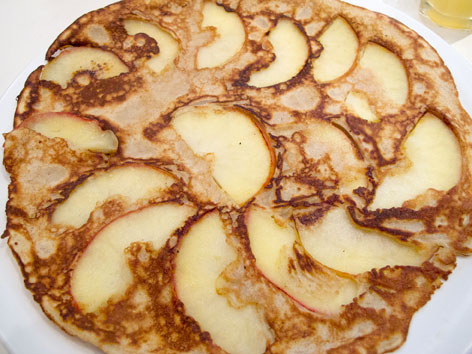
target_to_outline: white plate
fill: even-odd
[[[60,354],[100,353],[96,349],[66,334],[56,327],[42,312],[39,306],[32,300],[32,296],[24,287],[22,276],[5,240],[0,240],[0,326],[0,339],[11,354],[33,354],[37,353]],[[401,354],[442,354],[446,353],[463,354],[472,354],[472,269],[472,257],[458,260],[458,266],[449,279],[433,296],[431,300],[413,317],[407,341],[396,353]],[[402,13],[376,0],[349,0],[350,3],[384,13],[399,20],[422,35],[439,53],[450,69],[456,81],[462,103],[468,112],[472,115],[472,92],[469,87],[472,80],[472,66],[455,52],[453,48],[424,26]],[[12,85],[0,101],[0,133],[10,132],[16,102],[15,98],[19,94],[29,73],[42,63],[43,54],[31,63]],[[3,169],[0,173],[0,204],[5,204],[7,197],[7,187],[9,180],[7,173]],[[4,228],[5,216],[0,213],[0,228]],[[0,161],[4,152],[0,151]]]

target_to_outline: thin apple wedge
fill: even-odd
[[[84,150],[106,153],[115,153],[118,147],[118,140],[115,135],[111,130],[103,130],[100,126],[97,121],[68,113],[49,112],[34,115],[24,121],[18,128],[27,128],[35,131],[49,138],[61,138],[67,141],[68,145],[73,149]]]
[[[174,128],[196,154],[207,157],[211,162],[213,169],[213,177],[221,187],[233,200],[242,205],[259,192],[270,179],[274,168],[274,158],[272,149],[267,139],[253,118],[245,111],[209,105],[210,106],[195,106],[176,113],[171,123]]]
[[[126,199],[129,203],[133,203],[141,199],[152,199],[157,197],[175,183],[176,179],[170,174],[160,169],[140,164],[131,164],[112,168],[106,171],[98,172],[88,178],[74,189],[69,196],[63,203],[59,204],[52,215],[52,223],[57,224],[66,225],[78,228],[87,222],[91,212],[98,206],[114,196],[119,196]]]
[[[292,22],[286,19],[280,19],[273,30],[269,33],[269,40],[273,47],[273,52],[275,56],[275,60],[268,67],[252,73],[249,80],[248,85],[258,87],[265,87],[288,81],[297,75],[303,68],[309,56],[309,49],[307,39],[304,33]]]
[[[71,276],[71,293],[82,312],[91,312],[95,311],[112,299],[124,294],[127,288],[132,284],[133,276],[127,264],[124,249],[134,242],[149,242],[156,251],[162,248],[170,236],[179,228],[183,226],[185,221],[197,211],[194,207],[173,203],[164,203],[144,208],[124,215],[116,219],[99,231],[79,258]]]
[[[47,64],[43,68],[40,76],[41,80],[51,81],[59,85],[63,88],[66,88],[76,74],[85,71],[89,71],[93,72],[95,77],[99,79],[104,79],[120,75],[129,71],[128,67],[121,61],[121,59],[111,52],[96,48],[82,47],[70,47],[65,49],[55,58]]]
[[[295,246],[298,237],[293,221],[284,221],[276,220],[272,212],[266,210],[256,206],[252,206],[246,215],[246,220],[251,250],[256,260],[256,265],[264,276],[298,302],[310,310],[326,313],[338,313],[342,310],[342,306],[350,303],[358,295],[360,289],[355,280],[347,276],[343,276],[331,270],[318,265],[301,252]],[[295,267],[294,264],[299,264],[301,259],[303,267]]]
[[[370,75],[373,81],[378,85],[378,89],[382,90],[382,96],[391,102],[397,105],[402,105],[408,100],[409,84],[407,73],[404,65],[400,58],[392,52],[384,47],[374,43],[369,43],[364,49],[359,62],[359,68]]]
[[[447,191],[456,185],[460,180],[462,169],[462,161],[461,150],[456,136],[442,120],[429,113],[427,113],[417,124],[413,131],[407,137],[402,148],[406,167],[396,169],[392,168],[377,188],[375,197],[369,208],[373,209],[400,207],[406,201],[413,199],[431,188],[440,191]]]
[[[124,27],[129,35],[135,35],[139,33],[143,33],[156,40],[159,47],[159,53],[147,60],[146,65],[157,74],[161,73],[172,65],[180,50],[178,41],[174,38],[172,34],[156,24],[134,19],[129,19],[124,21]]]
[[[430,257],[431,251],[417,247],[411,244],[403,243],[384,233],[360,227],[356,224],[342,207],[333,207],[321,219],[312,225],[306,225],[297,222],[297,228],[302,243],[307,252],[315,259],[326,266],[339,271],[352,274],[357,274],[387,266],[405,265],[412,266],[419,266]]]
[[[199,49],[197,56],[197,69],[210,68],[220,66],[224,64],[240,51],[245,41],[246,36],[244,27],[238,15],[234,12],[227,12],[223,7],[211,2],[205,2],[203,6],[203,20],[201,26],[203,28],[214,28],[216,31],[216,38],[206,46]]]
[[[174,278],[176,291],[179,298],[184,304],[186,313],[194,318],[199,324],[203,330],[209,332],[214,343],[229,353],[240,354],[260,354],[265,352],[270,336],[269,328],[257,311],[256,306],[252,305],[237,308],[230,305],[227,298],[217,293],[216,282],[219,276],[229,264],[236,260],[236,253],[227,243],[223,224],[217,212],[211,212],[195,223],[181,241],[178,254],[175,260],[175,271]]]
[[[352,112],[356,116],[367,121],[372,122],[379,122],[380,120],[378,116],[372,106],[371,106],[365,93],[357,91],[352,91],[348,93],[345,102],[346,107],[347,106],[348,110]]]
[[[342,76],[348,72],[354,64],[358,53],[359,45],[359,41],[355,32],[346,20],[339,16],[326,28],[318,40],[324,48],[319,57],[313,60],[313,75],[316,81],[323,83],[334,80]]]

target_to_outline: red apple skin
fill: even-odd
[[[74,53],[89,49],[91,47],[76,47],[70,46],[65,49],[57,56],[53,58],[49,58],[49,63],[50,63],[56,60],[61,57],[66,57]],[[129,71],[130,69],[128,65],[118,56],[113,52],[108,50],[100,49],[101,51],[108,52],[115,55],[118,60],[127,68],[127,71],[122,73],[130,72]],[[88,70],[84,70],[82,71],[78,71],[74,72],[72,79],[79,73],[82,72],[93,72]],[[61,85],[55,82],[51,81],[48,81],[59,87],[61,87]],[[70,84],[70,80],[67,84],[68,87]],[[44,65],[40,68],[44,69]],[[42,80],[41,75],[40,76],[40,80]]]
[[[312,312],[328,316],[332,315],[330,312],[321,311],[318,309],[310,307],[288,293],[265,275],[261,269],[256,265],[256,259],[251,250],[249,239],[248,241],[248,250],[250,253],[254,266],[257,270],[260,275],[269,282],[269,283],[295,302],[302,307]],[[349,274],[338,271],[327,267],[315,261],[317,263],[322,267],[333,271],[337,274],[341,276],[353,279],[353,277]],[[250,208],[244,213],[244,222],[247,226],[250,216]],[[248,232],[247,229],[246,227],[246,232]]]
[[[170,172],[158,167],[142,162],[135,162],[129,161],[119,165],[114,165],[105,169],[101,169],[98,171],[102,172],[106,172],[111,170],[115,168],[126,167],[127,167],[148,168],[159,170],[161,173],[165,174],[170,177],[174,180],[174,184],[179,182],[177,178]],[[69,195],[76,188],[82,183],[86,181],[88,177],[92,176],[94,174],[92,174],[75,185],[74,184],[73,190],[72,188],[61,202],[65,201]],[[141,209],[144,208],[143,206]],[[52,211],[51,216],[53,213]],[[134,211],[129,211],[132,212]]]
[[[327,314],[318,310],[314,308],[312,308],[306,305],[289,294],[266,276],[259,267],[257,267],[256,263],[256,259],[252,252],[251,248],[250,247],[250,243],[248,240],[248,250],[250,253],[254,266],[257,270],[260,275],[270,283],[270,285],[274,287],[281,292],[291,299],[299,305],[304,308],[312,312],[327,315]],[[244,221],[245,225],[247,225],[250,217],[250,209],[248,209],[245,214],[244,217]],[[247,233],[247,228],[246,231]]]
[[[270,160],[271,160],[270,164],[271,168],[268,175],[267,179],[256,194],[256,195],[268,185],[272,179],[273,175],[275,171],[276,163],[276,159],[275,152],[272,145],[272,141],[271,139],[263,127],[262,123],[254,117],[251,116],[251,119],[260,131],[264,139],[266,145],[270,153]]]
[[[112,153],[116,153],[120,151],[120,141],[119,141],[115,131],[116,129],[105,121],[105,122],[92,118],[81,116],[73,113],[65,112],[43,112],[39,113],[35,113],[31,115],[27,118],[19,123],[20,124],[13,129],[15,130],[25,128],[35,131],[35,124],[40,123],[49,119],[57,119],[73,121],[73,120],[88,124],[93,125],[96,130],[103,133],[109,131],[113,133],[117,142],[116,148]],[[90,151],[100,152],[95,150],[90,149]]]
[[[156,206],[162,204],[166,203],[171,204],[182,205],[174,201],[163,201],[156,204],[148,205],[141,207],[137,209],[126,212],[113,219],[101,227],[92,237],[90,241],[84,249],[80,252],[80,256],[76,256],[71,267],[70,278],[72,278],[77,264],[82,256],[82,255],[86,253],[88,248],[92,243],[97,236],[110,225],[116,221],[120,219],[128,216],[134,213],[137,213],[147,208]],[[84,313],[80,307],[79,303],[75,299],[74,295],[72,291],[71,282],[69,281],[68,291],[71,297],[73,306],[82,313]],[[184,228],[187,228],[188,221],[184,224]],[[192,219],[193,217],[189,218]]]
[[[103,130],[99,123],[96,120],[77,115],[72,113],[66,112],[46,112],[42,113],[36,113],[25,119],[14,129],[29,128],[36,123],[49,118],[57,117],[61,117],[64,119],[76,119],[84,121],[88,123],[95,124],[99,129]]]
[[[255,113],[245,108],[240,107],[236,107],[236,110],[242,113],[248,117],[254,124],[260,132],[269,151],[270,155],[270,165],[271,167],[268,175],[266,180],[258,191],[247,201],[243,204],[245,205],[249,204],[271,181],[276,167],[276,159],[275,152],[272,146],[272,141],[270,137],[265,130],[263,125],[262,120],[257,119]]]
[[[101,227],[92,237],[90,241],[87,245],[82,251],[79,256],[76,256],[71,267],[69,284],[68,289],[69,287],[69,293],[71,297],[73,306],[82,313],[84,313],[78,302],[75,299],[74,293],[73,293],[71,284],[71,280],[74,275],[75,268],[80,260],[82,255],[86,253],[88,248],[93,242],[96,237],[105,229],[111,224],[115,221],[134,213],[142,210],[150,206],[145,206],[134,210],[132,210],[121,215],[113,219],[106,224]]]

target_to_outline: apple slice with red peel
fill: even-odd
[[[363,228],[357,225],[342,207],[333,207],[319,220],[315,224],[307,225],[297,222],[297,228],[302,243],[307,252],[315,259],[326,266],[339,271],[352,274],[357,274],[387,266],[419,266],[430,257],[431,251],[406,243],[401,242],[393,237],[375,230]]]
[[[342,309],[342,305],[351,303],[354,298],[359,295],[360,289],[355,280],[348,276],[344,276],[315,263],[304,254],[300,254],[294,247],[298,237],[293,221],[283,221],[277,220],[273,213],[260,207],[252,206],[246,214],[246,221],[251,250],[256,260],[256,265],[263,275],[278,287],[302,305],[311,310],[327,313],[339,313]],[[293,266],[303,259],[304,269]]]
[[[273,47],[273,52],[275,56],[275,60],[268,67],[252,73],[249,80],[248,85],[258,87],[265,87],[288,81],[297,75],[303,68],[309,56],[309,49],[307,39],[304,33],[292,22],[286,19],[280,19],[269,35],[269,40]]]
[[[462,157],[459,143],[454,133],[442,120],[427,112],[420,120],[406,139],[402,148],[406,160],[402,168],[393,167],[379,185],[374,199],[369,208],[374,209],[400,207],[404,202],[412,199],[424,193],[430,188],[440,191],[447,191],[456,185],[461,178],[462,166]]]
[[[355,62],[358,53],[359,45],[359,41],[355,32],[346,20],[339,16],[326,28],[318,40],[324,48],[319,57],[313,60],[313,75],[316,81],[323,83],[334,80],[346,74],[351,69]]]
[[[407,102],[409,90],[409,82],[405,67],[399,57],[389,50],[384,47],[374,43],[368,43],[364,49],[359,62],[359,68],[370,75],[375,83],[382,92],[382,96],[397,105],[401,105]],[[364,81],[367,80],[363,75]]]
[[[97,121],[68,113],[49,112],[36,114],[23,121],[18,128],[27,128],[37,132],[49,138],[61,138],[67,141],[69,147],[75,150],[88,150],[105,153],[115,153],[118,147],[118,141],[114,133],[110,130],[103,130],[100,126]]]
[[[98,172],[88,178],[74,189],[69,196],[63,203],[58,205],[52,216],[52,223],[57,224],[70,226],[78,228],[86,223],[92,211],[98,206],[110,198],[117,197],[125,198],[129,203],[133,203],[143,199],[149,200],[155,198],[168,189],[177,180],[171,174],[160,169],[141,164],[129,164]]]
[[[209,332],[214,343],[227,352],[235,354],[263,354],[271,337],[269,329],[254,305],[250,305],[238,308],[231,306],[227,298],[217,293],[216,282],[220,275],[237,257],[236,253],[227,242],[223,224],[217,211],[206,215],[195,223],[181,241],[175,261],[175,269],[174,278],[177,295],[184,305],[186,313],[197,321],[203,331]]]
[[[92,71],[97,79],[104,79],[117,76],[121,74],[129,71],[128,67],[122,62],[118,56],[111,52],[96,48],[84,47],[70,47],[65,49],[55,58],[47,64],[43,68],[40,76],[41,80],[51,81],[59,85],[65,89],[69,83],[77,73],[85,71]]]
[[[220,66],[224,64],[240,51],[245,41],[246,36],[243,24],[238,15],[234,12],[228,12],[223,7],[211,2],[205,2],[203,6],[203,15],[202,28],[209,28],[213,27],[216,31],[216,38],[206,46],[199,49],[197,56],[197,69],[210,68]]]
[[[174,38],[172,34],[156,24],[154,24],[144,21],[132,19],[124,20],[124,27],[129,35],[135,35],[139,33],[143,33],[156,40],[159,47],[159,53],[153,56],[153,57],[146,61],[146,65],[152,70],[158,74],[162,72],[175,62],[174,61],[180,50],[178,41]]]
[[[176,113],[171,124],[176,131],[196,154],[207,157],[212,165],[214,178],[221,187],[233,200],[242,205],[259,192],[270,179],[274,169],[274,159],[273,152],[264,134],[251,116],[246,111],[209,105],[189,107]]]
[[[128,213],[116,219],[99,231],[79,258],[71,276],[71,292],[74,299],[83,312],[92,312],[107,304],[108,300],[121,296],[132,283],[133,277],[126,261],[124,250],[134,242],[149,242],[156,251],[162,248],[170,236],[179,228],[183,226],[186,220],[196,212],[195,207],[173,203],[162,203]]]

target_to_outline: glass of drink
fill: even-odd
[[[420,8],[420,12],[430,18],[434,22],[441,26],[445,27],[461,29],[472,29],[472,0],[421,0]]]

